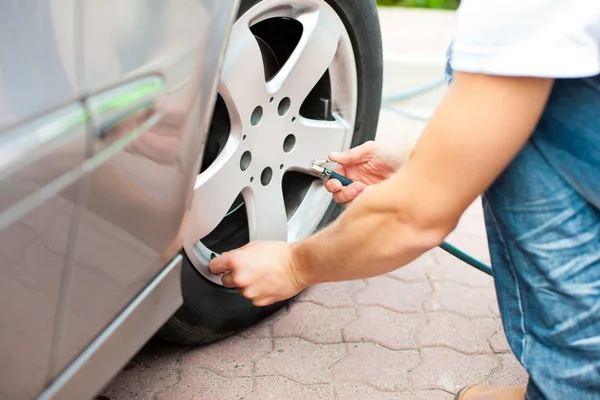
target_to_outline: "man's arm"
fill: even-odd
[[[362,278],[383,274],[404,265],[440,243],[455,227],[462,213],[494,180],[516,155],[531,135],[543,111],[553,84],[553,79],[505,77],[455,72],[454,81],[425,130],[407,164],[390,179],[371,188],[352,203],[337,221],[313,236],[294,244],[292,250],[292,266],[302,286],[327,281],[335,281]]]

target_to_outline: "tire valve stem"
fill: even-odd
[[[309,167],[309,172],[315,175],[324,181],[331,179],[336,179],[340,181],[343,186],[347,186],[353,183],[352,180],[323,166],[329,161],[325,160],[312,160]]]

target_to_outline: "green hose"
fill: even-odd
[[[445,79],[440,79],[418,88],[404,92],[396,93],[385,96],[382,100],[383,103],[382,108],[412,119],[415,119],[423,121],[427,119],[385,104],[388,103],[407,99],[424,93],[434,89],[444,83]],[[439,247],[453,256],[484,273],[493,276],[492,272],[492,268],[450,244],[444,241]]]
[[[439,247],[450,254],[466,263],[482,272],[483,272],[493,277],[492,268],[457,248],[446,242],[443,242]]]

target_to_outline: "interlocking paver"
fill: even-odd
[[[352,296],[361,289],[366,286],[365,282],[360,280],[355,281],[339,282],[318,284],[305,290],[298,298],[298,301],[309,301],[317,304],[324,305],[330,308],[354,307],[354,303]]]
[[[252,378],[225,378],[211,371],[199,368],[184,368],[181,374],[180,381],[174,386],[159,394],[156,398],[158,400],[238,400],[252,391]]]
[[[489,385],[526,385],[528,380],[528,375],[526,371],[515,357],[511,354],[505,354],[500,356],[500,367],[491,374],[487,382]]]
[[[402,391],[410,389],[408,381],[408,371],[412,370],[420,361],[418,352],[414,350],[391,350],[373,343],[348,343],[348,356],[332,368],[335,383],[342,382],[362,383],[384,391]]]
[[[400,312],[420,312],[424,309],[422,303],[431,293],[431,287],[429,283],[425,282],[415,282],[411,283],[403,282],[384,276],[368,279],[368,286],[358,292],[355,296],[357,304],[365,306],[379,306]]]
[[[470,254],[484,262],[489,262],[490,258],[487,237],[483,215],[483,209],[479,208],[480,212],[474,212],[478,207],[474,204],[471,212],[463,214],[456,228],[446,239],[450,243],[462,249],[464,249]]]
[[[230,338],[221,343],[215,344],[205,347],[197,348],[185,354],[182,358],[182,366],[201,367],[212,371],[226,377],[252,377],[253,361],[269,353],[272,349],[272,340],[268,338],[258,339],[250,339]]]
[[[414,398],[410,391],[398,392],[387,392],[376,389],[370,386],[353,383],[341,383],[336,385],[337,398],[341,400],[351,399],[362,400],[413,400]]]
[[[483,215],[479,215],[479,213],[465,212],[462,216],[456,229],[448,236],[448,240],[452,241],[463,248],[464,244],[463,241],[468,240],[471,238],[476,238],[476,241],[471,241],[479,247],[476,251],[476,255],[484,259],[489,260],[489,254],[487,241],[487,237]]]
[[[443,250],[437,249],[432,251],[437,262],[432,264],[427,267],[429,277],[432,281],[449,280],[473,287],[483,287],[490,288],[494,285],[491,277],[479,271],[460,260],[455,258]]]
[[[433,295],[424,302],[425,309],[433,311],[443,310],[452,311],[470,317],[488,317],[492,315],[488,305],[495,301],[495,293],[489,288],[484,287],[478,288],[470,288],[460,283],[449,281],[433,282]]]
[[[344,357],[345,353],[343,344],[317,344],[295,337],[274,339],[275,345],[275,349],[270,353],[255,362],[255,376],[280,375],[300,383],[307,384],[329,383],[330,380],[328,370],[331,366]]]
[[[272,324],[264,321],[244,331],[239,333],[239,336],[243,338],[250,339],[270,338],[272,335]]]
[[[245,338],[251,339],[262,338],[268,338],[272,337],[272,328],[273,324],[282,318],[286,316],[288,312],[287,308],[284,309],[253,326],[239,333],[238,336]]]
[[[454,395],[444,391],[440,390],[418,390],[420,391],[415,391],[415,393],[417,400],[450,400],[454,399]]]
[[[490,337],[489,342],[492,348],[495,353],[502,353],[507,352],[511,350],[508,342],[504,332],[501,326],[496,333]]]
[[[498,318],[502,317],[500,315],[499,306],[497,301],[493,301],[493,302],[489,304],[488,308],[493,316],[497,318]]]
[[[264,377],[257,377],[254,391],[244,398],[244,400],[297,400],[320,399],[327,400],[334,399],[333,387],[329,384],[322,384],[304,385],[293,381],[284,377],[278,376],[268,376]]]
[[[342,334],[342,329],[356,318],[354,309],[346,308],[339,309],[335,308],[331,309],[316,304],[303,302],[293,304],[290,308],[290,313],[276,322],[273,326],[273,337],[297,336],[315,343],[340,343],[343,341]]]
[[[427,316],[423,314],[401,314],[385,309],[378,307],[360,307],[358,311],[359,318],[355,321],[349,324],[344,330],[344,337],[347,342],[352,342],[369,341],[376,342],[386,347],[394,349],[411,349],[416,347],[415,334],[427,324]]]
[[[154,394],[159,392],[170,386],[174,385],[177,381],[177,360],[186,348],[168,344],[158,341],[151,341],[146,347],[131,360],[123,370],[103,391],[103,395],[111,400],[127,400],[150,399]]]
[[[413,388],[418,389],[442,389],[450,392],[454,392],[464,386],[475,383],[482,382],[499,364],[497,357],[493,355],[465,355],[449,349],[441,348],[421,349],[421,355],[423,359],[422,363],[410,373],[410,378]]]
[[[411,282],[423,282],[428,280],[427,271],[427,266],[436,262],[432,254],[428,252],[424,254],[412,262],[389,273],[388,276],[402,281]]]
[[[464,353],[482,353],[491,352],[488,339],[498,328],[497,322],[492,318],[484,318],[470,319],[466,317],[447,312],[436,312],[428,314],[429,321],[425,328],[417,334],[416,339],[420,347],[449,347]]]

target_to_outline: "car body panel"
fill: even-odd
[[[119,366],[124,365],[130,358],[164,321],[172,315],[174,309],[182,304],[181,292],[179,288],[182,255],[178,254],[161,272],[127,307],[69,366],[39,397],[38,400],[61,400],[84,399],[101,389],[116,372]]]
[[[14,0],[0,3],[0,135],[0,399],[30,399],[42,394],[43,398],[84,398],[93,396],[155,332],[181,304],[180,270],[182,234],[211,119],[220,67],[238,0],[34,0],[26,2]]]
[[[59,355],[52,372],[55,377],[144,289],[181,247],[181,234],[201,158],[213,104],[219,68],[234,10],[235,1],[150,0],[118,1],[81,1],[81,14],[83,82],[89,95],[86,100],[93,127],[89,159],[86,163],[86,196],[81,215],[72,279]],[[111,103],[117,107],[115,116],[105,110]]]
[[[86,102],[91,118],[93,137],[92,156],[87,159],[83,168],[86,176],[83,182],[86,194],[79,221],[73,271],[70,278],[68,299],[63,310],[64,320],[59,342],[58,358],[53,364],[53,377],[57,374],[85,348],[159,271],[166,261],[158,257],[159,241],[145,243],[137,234],[141,231],[157,236],[163,233],[154,224],[153,210],[144,207],[149,201],[142,190],[136,191],[138,182],[120,173],[119,169],[123,164],[135,173],[137,164],[146,161],[131,151],[123,150],[154,128],[161,115],[155,98],[161,95],[162,79],[147,77],[90,97]],[[181,224],[181,215],[169,215],[171,224]]]
[[[77,0],[2,0],[0,7],[0,131],[41,116],[48,112],[78,101],[84,89],[78,82],[76,71],[76,59],[75,55],[76,39],[74,32],[75,5]]]
[[[62,299],[63,279],[68,275],[72,261],[72,251],[73,227],[78,211],[77,202],[82,174],[81,166],[85,159],[85,145],[88,134],[87,114],[82,104],[76,103],[0,134],[0,259],[2,263],[0,270],[0,399],[31,399],[45,386],[49,372],[57,327],[56,320]]]

